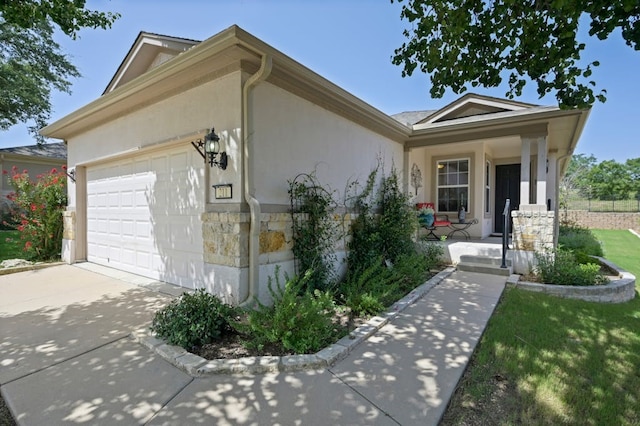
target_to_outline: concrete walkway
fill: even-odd
[[[67,265],[0,277],[0,391],[20,425],[111,424],[189,425],[193,424],[290,425],[294,424],[315,425],[339,424],[368,425],[434,425],[438,423],[495,306],[505,286],[506,278],[475,273],[456,271],[351,352],[349,356],[327,369],[289,373],[273,373],[254,375],[223,375],[194,379],[129,338],[130,331],[149,324],[156,310],[170,301],[172,297],[161,292],[175,292],[175,288],[117,271],[86,264],[84,268]]]

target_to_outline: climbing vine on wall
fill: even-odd
[[[336,261],[335,250],[335,244],[338,229],[337,224],[333,219],[336,206],[332,191],[320,185],[314,174],[300,174],[290,181],[288,193],[290,198],[293,229],[293,251],[296,263],[296,271],[298,275],[308,274],[307,289],[316,289],[325,290],[335,286],[335,273],[334,266]]]

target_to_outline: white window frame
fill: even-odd
[[[436,162],[436,181],[436,203],[437,211],[448,212],[455,212],[454,210],[442,209],[440,207],[440,189],[445,188],[466,188],[467,199],[462,201],[468,213],[471,202],[471,179],[472,175],[471,168],[471,157],[462,157],[460,158],[449,158],[438,160]],[[440,175],[441,163],[445,168],[448,163],[456,162],[460,162],[465,160],[467,163],[467,180],[466,184],[444,185],[440,185]]]

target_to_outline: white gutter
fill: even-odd
[[[244,195],[250,210],[249,256],[249,289],[247,297],[240,304],[241,307],[253,302],[254,296],[258,295],[259,287],[259,236],[260,230],[261,208],[260,203],[251,192],[253,185],[253,177],[250,166],[251,148],[249,129],[249,90],[258,83],[266,79],[271,72],[272,66],[272,59],[271,55],[260,52],[262,56],[260,69],[247,80],[243,86],[242,91],[242,127],[241,132],[243,140],[243,163],[244,185]]]

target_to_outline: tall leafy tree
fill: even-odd
[[[577,40],[578,26],[583,22],[589,24],[589,35],[602,39],[608,38],[614,30],[620,29],[626,44],[636,50],[640,49],[640,2],[634,0],[405,0],[400,16],[412,24],[404,33],[409,40],[396,50],[392,60],[394,64],[403,66],[402,76],[411,75],[417,68],[430,75],[432,85],[430,92],[433,97],[442,97],[447,87],[457,94],[466,91],[468,86],[498,87],[505,78],[509,86],[506,97],[520,96],[528,80],[537,84],[538,96],[554,94],[562,107],[589,107],[597,100],[605,102],[605,90],[597,90],[595,81],[591,80],[592,68],[599,65],[598,61],[584,63],[579,60],[586,44]]]
[[[55,41],[53,36],[56,25],[65,34],[73,39],[77,38],[79,30],[84,27],[107,29],[120,15],[104,12],[98,12],[85,9],[85,0],[24,0],[18,1],[0,0],[0,88],[0,130],[5,130],[18,123],[25,122],[33,123],[28,129],[40,144],[44,139],[38,134],[38,130],[45,125],[51,114],[51,95],[53,90],[70,93],[71,84],[70,79],[80,77],[79,73]]]
[[[592,155],[578,154],[572,156],[566,172],[562,178],[559,186],[560,204],[567,209],[569,199],[574,196],[579,195],[583,197],[589,197],[591,186],[589,178],[589,172],[597,163],[596,157]]]
[[[29,130],[37,139],[39,143],[44,141],[37,131],[46,124],[52,108],[50,100],[52,90],[69,93],[71,84],[68,79],[79,76],[79,72],[69,61],[53,38],[53,29],[49,23],[42,22],[30,29],[24,29],[6,22],[0,17],[0,88],[0,129],[5,130],[18,123],[31,121],[33,125],[29,126]]]
[[[614,199],[627,199],[632,191],[632,185],[628,168],[623,164],[619,163],[614,160],[605,160],[593,167],[589,172],[588,177],[591,187],[591,192],[594,197],[605,200]]]
[[[640,158],[635,158],[633,159],[626,159],[625,165],[628,171],[631,180],[632,190],[636,194],[634,194],[636,199],[640,199]]]
[[[84,8],[87,0],[0,0],[0,14],[7,23],[13,24],[24,29],[34,28],[44,23],[55,23],[63,33],[75,39],[82,28],[100,28],[105,29],[110,28],[112,24],[120,15],[116,13],[95,11]]]

